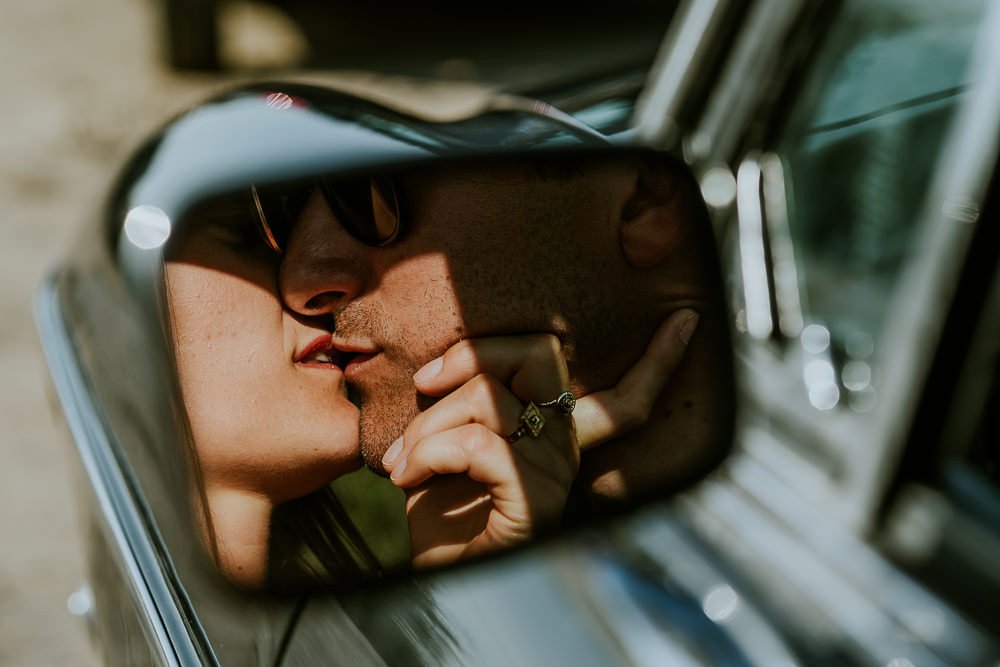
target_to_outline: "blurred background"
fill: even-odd
[[[0,665],[97,664],[84,621],[70,613],[70,596],[85,580],[71,466],[75,454],[53,400],[31,316],[35,288],[52,262],[72,250],[75,237],[98,209],[118,166],[142,139],[172,115],[214,91],[241,80],[277,76],[295,69],[378,70],[500,83],[526,90],[584,72],[609,71],[648,61],[660,41],[671,3],[636,1],[618,3],[614,19],[607,17],[607,3],[549,2],[543,12],[532,2],[505,3],[502,9],[482,10],[477,4],[441,1],[420,4],[378,3],[376,16],[366,3],[279,0],[272,3],[195,0],[7,0],[0,19],[0,200],[4,236],[0,251],[0,497]]]
[[[59,255],[71,251],[74,236],[95,210],[120,158],[167,113],[180,109],[218,83],[218,76],[171,74],[159,54],[155,6],[141,0],[28,0],[4,2],[0,24],[0,87],[4,92],[0,113],[0,205],[3,211],[0,259],[0,493],[0,665],[97,665],[83,621],[68,613],[67,598],[85,579],[69,462],[74,453],[49,397],[48,376],[36,338],[31,309],[34,292],[44,272]]]

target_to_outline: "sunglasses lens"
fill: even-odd
[[[265,242],[278,254],[282,254],[287,245],[291,230],[317,184],[333,213],[346,230],[364,243],[377,246],[387,244],[396,238],[401,228],[398,196],[391,177],[365,177],[348,180],[321,180],[308,186],[252,187],[250,193]]]
[[[287,244],[291,229],[312,191],[312,187],[263,187],[251,186],[251,195],[265,242],[278,254],[282,254]]]
[[[328,203],[342,225],[358,239],[370,245],[384,245],[395,239],[401,229],[398,197],[392,179],[388,177],[364,177],[350,180],[320,181],[320,187]]]

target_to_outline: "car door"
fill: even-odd
[[[997,86],[989,68],[997,61],[995,3],[888,2],[758,3],[693,2],[661,55],[659,77],[647,93],[638,117],[640,135],[680,152],[697,168],[728,259],[743,391],[740,455],[724,482],[700,490],[690,508],[693,523],[754,585],[792,632],[864,663],[904,660],[976,665],[997,653],[988,631],[997,611],[980,592],[997,574],[983,557],[996,537],[986,517],[995,517],[995,451],[988,443],[990,390],[995,347],[982,342],[990,311],[986,294],[996,250],[987,219],[989,187],[997,158]],[[967,379],[968,400],[957,397],[959,368]]]

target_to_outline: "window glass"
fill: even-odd
[[[804,94],[792,111],[790,127],[777,145],[783,163],[790,232],[795,251],[805,328],[802,340],[806,355],[817,355],[822,372],[805,373],[812,403],[822,409],[847,406],[862,413],[873,408],[877,402],[878,364],[885,314],[907,256],[912,252],[925,199],[952,117],[966,85],[969,59],[983,5],[979,0],[942,3],[925,0],[896,0],[879,2],[847,1],[818,57],[816,68],[805,78]]]

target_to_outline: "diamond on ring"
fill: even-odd
[[[545,420],[538,407],[535,403],[529,401],[521,415],[520,420],[529,430],[532,437],[538,437],[542,430],[545,424]]]
[[[542,431],[546,420],[535,403],[529,401],[523,410],[519,418],[520,425],[510,434],[505,439],[508,443],[512,443],[529,434],[535,439]]]
[[[553,400],[536,404],[540,407],[553,407],[559,410],[562,414],[567,415],[571,414],[574,410],[576,406],[577,400],[573,393],[569,391],[565,391]]]

